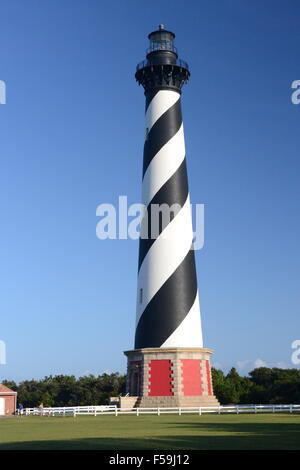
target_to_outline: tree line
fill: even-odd
[[[118,373],[104,374],[98,376],[90,375],[77,378],[73,376],[64,375],[48,376],[40,380],[26,380],[17,384],[13,381],[5,380],[1,383],[18,392],[18,401],[25,407],[37,407],[42,403],[44,407],[61,406],[79,406],[105,404],[109,404],[109,397],[122,395],[126,394],[126,376]],[[226,374],[220,370],[212,368],[212,374],[214,393],[221,404],[300,404],[300,369],[285,369],[260,367],[251,371],[248,377],[240,376],[234,367]]]
[[[117,396],[125,394],[126,385],[126,376],[115,373],[109,374],[105,373],[98,376],[90,375],[77,378],[73,375],[65,375],[47,376],[41,380],[26,380],[21,382],[17,385],[14,381],[3,380],[2,384],[18,392],[18,403],[20,403],[25,407],[36,407],[42,404],[46,407],[80,406],[89,405],[108,404],[110,396]]]
[[[300,369],[287,369],[260,367],[249,372],[249,377],[241,377],[233,367],[226,376],[221,370],[212,369],[212,376],[214,389],[214,393],[221,404],[300,404]]]

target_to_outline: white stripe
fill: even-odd
[[[182,124],[178,131],[160,150],[151,161],[144,175],[142,189],[142,202],[147,206],[158,191],[169,179],[177,170],[185,157],[185,148],[183,126]]]
[[[139,273],[138,280],[137,303],[137,310],[136,322],[137,324],[143,312],[147,305],[160,288],[174,272],[184,259],[191,247],[193,235],[192,225],[190,200],[188,195],[186,202],[182,208],[153,243],[143,261]]]
[[[158,119],[164,113],[172,106],[177,102],[180,97],[179,93],[175,91],[165,90],[160,90],[154,97],[150,103],[147,109],[145,116],[145,126],[149,133],[151,128]]]
[[[194,303],[187,315],[177,328],[167,339],[161,346],[161,348],[176,347],[203,347],[202,330],[201,326],[200,307],[199,302],[198,291]]]

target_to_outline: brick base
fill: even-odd
[[[120,406],[124,408],[143,407],[183,407],[218,406],[219,402],[213,394],[213,391],[210,368],[210,357],[212,350],[204,348],[146,348],[142,349],[127,351],[124,354],[128,357],[127,380],[127,392],[130,396],[121,398]]]

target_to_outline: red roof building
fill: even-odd
[[[4,385],[0,384],[0,416],[10,415],[15,413],[16,409],[17,397],[17,392],[14,391],[10,389]]]

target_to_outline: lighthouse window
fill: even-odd
[[[143,290],[141,287],[140,292],[140,297],[139,300],[141,304],[143,300]]]

